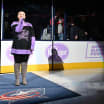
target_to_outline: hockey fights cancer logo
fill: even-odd
[[[69,50],[66,45],[65,45],[61,43],[54,43],[54,44],[53,48],[57,50],[58,54],[61,58],[63,60],[67,58],[69,54]],[[52,55],[52,45],[49,45],[46,49],[46,57],[48,57]]]
[[[39,90],[35,89],[23,89],[19,90],[20,89],[17,90],[8,92],[1,95],[0,96],[0,100],[7,101],[12,101],[26,99],[31,98],[40,97],[44,95],[43,91],[44,93],[44,91]],[[43,88],[43,90],[44,90],[44,89]]]
[[[11,53],[11,47],[8,47],[6,51],[6,55],[7,57],[10,61],[14,61],[13,55]]]

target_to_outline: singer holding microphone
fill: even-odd
[[[16,21],[12,22],[11,27],[13,35],[13,42],[11,52],[12,55],[14,55],[14,65],[15,81],[16,79],[15,85],[18,86],[20,85],[20,67],[21,67],[22,83],[24,85],[28,84],[27,83],[26,78],[27,69],[27,65],[30,53],[31,55],[34,49],[35,41],[35,36],[32,24],[28,22],[25,21],[26,17],[26,13],[23,11],[19,11],[17,15],[18,21]]]

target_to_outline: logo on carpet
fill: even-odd
[[[36,88],[38,89],[34,88],[36,89],[19,89],[15,91],[8,92],[4,94],[0,95],[0,100],[8,100],[6,101],[13,100],[19,100],[31,98],[40,97],[44,95],[45,95],[45,88]]]

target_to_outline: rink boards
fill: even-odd
[[[88,41],[55,41],[53,46],[57,51],[57,53],[54,58],[54,68],[57,68],[62,64],[64,68],[64,70],[77,69],[82,69],[89,68],[87,69],[94,68],[104,68],[104,42]],[[50,58],[52,55],[51,50],[52,52],[52,42],[50,41],[36,41],[33,54],[31,55],[30,56],[28,63],[28,71],[48,71],[49,69],[49,64],[51,64],[51,62]],[[14,62],[13,55],[11,55],[11,51],[12,41],[1,41],[1,66],[0,73],[13,72],[13,66]],[[61,61],[61,63],[57,58],[57,56],[60,57]]]

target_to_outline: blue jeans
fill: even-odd
[[[63,33],[59,33],[58,36],[59,40],[64,40]]]

